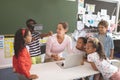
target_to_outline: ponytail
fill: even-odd
[[[99,43],[98,41],[98,44],[97,51],[96,51],[99,55],[100,59],[106,59],[106,56],[104,51],[103,46],[100,41]]]
[[[95,38],[92,40],[88,41],[88,43],[92,43],[93,45],[92,44],[93,48],[96,48],[96,51],[99,55],[100,59],[107,59],[104,51],[102,43],[96,38]]]

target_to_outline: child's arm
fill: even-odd
[[[47,32],[49,33],[40,34],[40,36],[41,38],[53,35],[53,32],[51,31]]]
[[[111,49],[110,52],[110,59],[113,59],[114,51],[114,49]]]
[[[95,64],[92,62],[87,61],[86,57],[85,59],[84,57],[84,61],[90,63],[93,69],[97,71],[98,71],[98,70]]]
[[[98,71],[97,67],[96,66],[93,62],[89,62],[94,70],[97,71]]]

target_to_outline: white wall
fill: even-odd
[[[12,57],[8,58],[5,58],[4,53],[4,49],[0,49],[0,69],[10,67],[12,66]]]

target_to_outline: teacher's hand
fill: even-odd
[[[64,58],[62,58],[57,54],[52,54],[51,57],[56,61],[62,60]]]

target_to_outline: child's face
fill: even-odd
[[[25,42],[26,43],[30,43],[32,39],[32,36],[30,31],[29,31],[27,36],[24,38]]]
[[[93,48],[93,44],[91,43],[87,43],[86,46],[86,50],[87,54],[88,54],[92,53],[96,51],[96,48]]]
[[[98,28],[100,34],[105,34],[107,32],[107,28],[105,26],[101,25],[99,25]]]
[[[85,45],[82,39],[78,39],[77,41],[76,48],[81,50],[82,49],[83,49]]]

